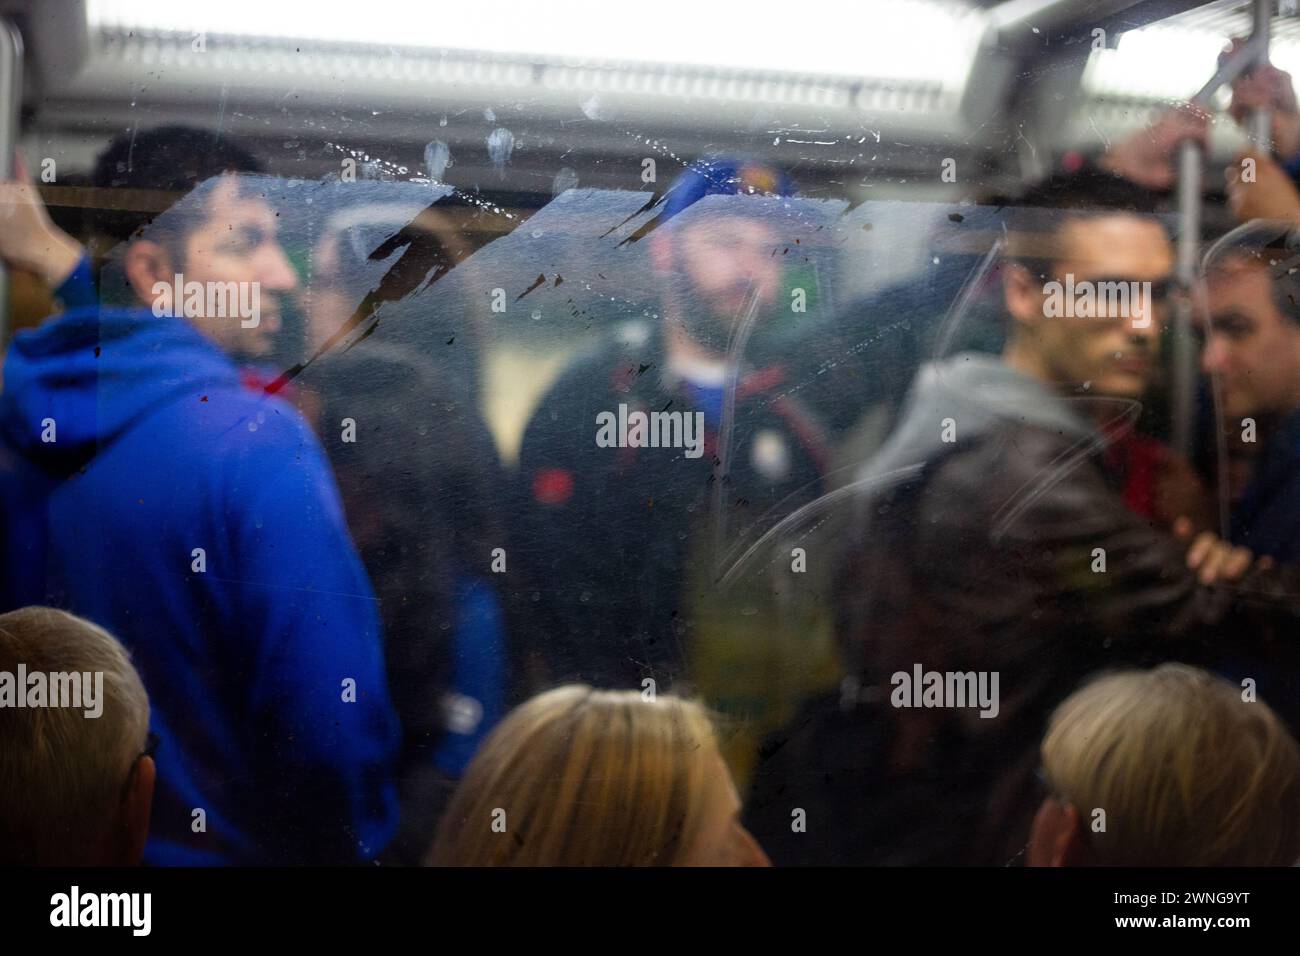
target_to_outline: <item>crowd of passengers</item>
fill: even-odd
[[[657,291],[653,319],[594,326],[531,410],[515,460],[504,462],[484,411],[481,359],[491,334],[466,315],[430,314],[430,285],[472,256],[494,204],[457,192],[410,218],[358,202],[333,183],[304,265],[285,245],[262,163],[230,137],[179,125],[134,131],[107,146],[87,180],[100,199],[75,226],[57,224],[26,177],[0,185],[0,259],[46,288],[56,309],[7,345],[0,413],[0,863],[48,865],[410,864],[453,865],[1294,865],[1300,858],[1300,254],[1300,119],[1286,74],[1267,67],[1235,83],[1231,116],[1270,106],[1275,154],[1246,153],[1223,174],[1231,227],[1209,236],[1195,287],[1179,288],[1168,217],[1179,143],[1206,136],[1211,117],[1179,108],[1097,155],[1068,154],[1052,174],[1011,196],[973,197],[999,238],[849,306],[813,334],[790,324],[786,238],[769,202],[799,195],[792,177],[757,158],[701,157],[660,199],[634,247],[639,279]],[[1159,413],[1171,403],[1170,325],[1181,295],[1195,319],[1199,365],[1193,450],[1175,449]],[[178,279],[258,289],[256,322],[157,302]],[[664,413],[699,446],[629,440],[628,417]],[[1059,291],[1124,287],[1133,295],[1060,310]],[[180,196],[162,214],[107,200],[139,190]],[[381,283],[356,287],[369,262],[392,256]],[[622,432],[613,443],[596,440],[603,415]],[[53,691],[77,674],[77,707]]]

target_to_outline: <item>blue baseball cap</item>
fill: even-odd
[[[659,219],[661,225],[694,203],[708,195],[792,196],[795,192],[793,182],[785,173],[763,162],[730,157],[706,157],[691,164],[673,184],[665,198],[664,207]]]

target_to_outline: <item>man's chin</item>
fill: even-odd
[[[1102,397],[1133,401],[1140,400],[1146,392],[1149,383],[1145,377],[1125,374],[1119,374],[1092,380],[1086,388],[1079,389],[1080,394],[1089,394]]]
[[[1231,421],[1255,415],[1258,411],[1250,407],[1250,403],[1239,397],[1220,395],[1218,410],[1219,415],[1226,419]]]
[[[219,343],[228,355],[238,361],[255,362],[263,361],[270,357],[273,351],[271,343],[261,340],[238,340],[231,342]]]

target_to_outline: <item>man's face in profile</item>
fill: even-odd
[[[1205,309],[1197,312],[1205,339],[1201,365],[1204,372],[1212,377],[1223,415],[1232,419],[1261,413],[1288,412],[1300,403],[1300,323],[1282,313],[1275,291],[1273,277],[1266,262],[1242,257],[1227,260],[1207,276]]]
[[[1008,305],[1024,326],[1025,340],[1044,376],[1062,388],[1103,396],[1136,399],[1146,391],[1156,367],[1160,334],[1167,317],[1164,296],[1174,265],[1172,245],[1159,222],[1135,215],[1122,213],[1066,220],[1055,233],[1057,256],[1046,277],[1024,277],[1025,295],[1014,300],[1009,290]],[[1054,300],[1049,283],[1059,284],[1059,293]],[[1083,296],[1085,289],[1092,291],[1091,305]],[[1124,296],[1111,294],[1123,284]]]
[[[270,354],[281,325],[279,296],[297,287],[297,276],[277,238],[277,218],[268,201],[233,176],[223,176],[204,200],[209,216],[186,235],[182,252],[184,282],[203,283],[235,283],[245,302],[250,300],[249,292],[255,288],[259,311],[256,324],[237,316],[204,315],[189,320],[230,355],[254,359]]]
[[[676,291],[682,321],[693,338],[719,351],[725,348],[734,325],[746,313],[749,297],[753,296],[759,314],[772,307],[781,289],[782,264],[777,254],[778,236],[773,225],[753,216],[724,214],[697,218],[678,226],[671,236],[674,275],[670,279]]]

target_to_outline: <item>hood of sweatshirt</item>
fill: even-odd
[[[870,493],[906,480],[952,449],[982,437],[1003,424],[1029,425],[1056,431],[1071,442],[1100,441],[1100,435],[1083,411],[1102,399],[1086,397],[1064,398],[1045,384],[1010,367],[996,355],[966,351],[944,360],[928,363],[919,370],[893,433],[857,474],[857,485]],[[947,419],[952,419],[951,429],[944,428]]]
[[[4,367],[3,393],[0,397],[0,430],[10,447],[46,471],[58,474],[77,469],[141,418],[167,402],[190,396],[200,402],[211,388],[240,385],[238,368],[221,350],[184,320],[155,316],[147,309],[114,309],[95,306],[69,311],[39,328],[18,333],[9,348]]]

